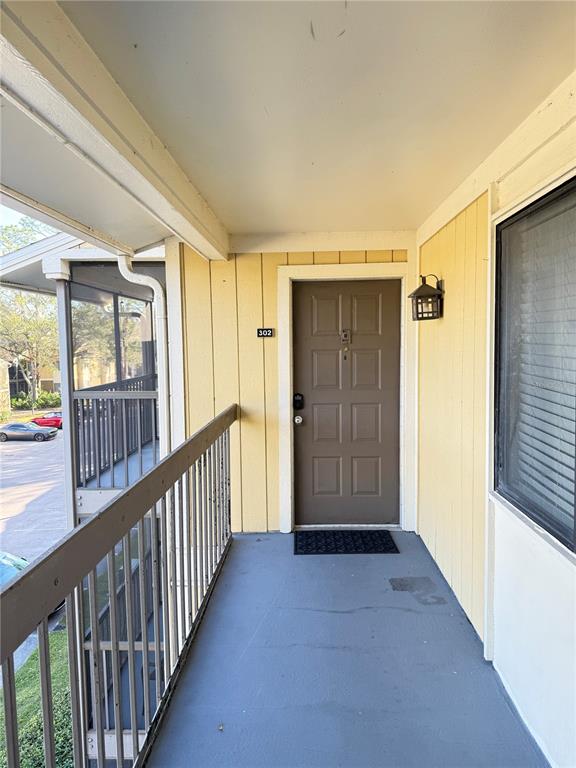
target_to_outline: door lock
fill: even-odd
[[[343,344],[349,344],[351,341],[351,330],[349,329],[343,329],[340,334],[341,342]]]

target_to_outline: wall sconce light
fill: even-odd
[[[412,319],[416,321],[442,318],[443,312],[443,302],[444,292],[441,286],[441,282],[437,276],[433,274],[425,275],[421,275],[421,285],[408,296],[412,301]],[[430,276],[436,278],[436,288],[426,283],[426,278]]]

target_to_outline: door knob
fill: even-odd
[[[299,415],[298,415],[294,417],[294,422],[297,426],[298,425],[302,424],[303,420],[303,417]]]

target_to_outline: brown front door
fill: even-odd
[[[295,282],[293,294],[293,336],[294,394],[303,396],[303,407],[292,414],[302,420],[294,425],[296,525],[312,525],[390,524],[399,522],[399,406],[400,352],[400,280],[374,280],[374,281]]]

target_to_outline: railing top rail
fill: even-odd
[[[76,390],[80,392],[85,391],[97,391],[124,390],[124,389],[142,384],[148,381],[155,382],[157,377],[157,373],[148,373],[138,376],[125,379],[120,379],[108,382],[98,385],[94,385]]]
[[[157,390],[77,390],[73,392],[73,400],[88,400],[92,399],[105,400],[129,400],[152,399],[156,399],[158,395]]]
[[[165,494],[182,475],[239,416],[239,408],[235,403],[218,415],[132,485],[122,492],[90,519],[67,534],[63,539],[0,591],[0,663],[4,662],[49,613],[80,583],[130,530]]]

